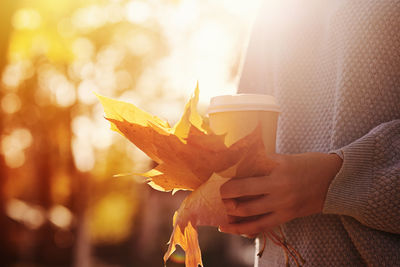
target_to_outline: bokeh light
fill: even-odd
[[[67,229],[69,228],[71,224],[73,219],[73,215],[69,210],[69,209],[63,206],[59,205],[55,205],[50,209],[49,214],[49,220],[56,226],[63,229]]]
[[[17,94],[13,93],[9,93],[5,95],[4,95],[1,101],[1,106],[4,112],[7,113],[12,114],[18,111],[21,107],[21,101]]]
[[[25,9],[21,9],[16,12],[13,17],[12,24],[15,28],[19,30],[26,29],[32,30],[36,29],[40,26],[41,22],[41,17],[38,11],[34,9],[30,9],[29,8]]]
[[[100,200],[91,210],[90,229],[91,238],[96,242],[106,242],[113,243],[121,241],[127,238],[130,231],[131,223],[131,217],[135,214],[135,210],[137,207],[135,202],[128,201],[127,197],[121,194],[114,193],[110,193]]]
[[[200,86],[200,111],[204,112],[211,96],[235,92],[251,24],[261,0],[250,1],[236,0],[95,0],[88,1],[52,0],[16,0],[0,4],[4,16],[0,16],[2,25],[0,45],[0,87],[0,190],[2,199],[0,212],[6,222],[0,221],[0,234],[7,245],[0,244],[0,256],[7,266],[162,266],[162,258],[171,229],[171,218],[185,194],[177,193],[174,197],[150,189],[142,176],[132,174],[146,172],[154,165],[145,154],[118,134],[111,131],[95,93],[129,102],[174,124],[180,117],[186,101],[198,82]],[[246,267],[252,260],[251,252],[235,257],[228,256],[243,247],[242,243],[209,233],[205,235],[213,245],[202,247],[205,257],[211,260],[210,266]],[[182,266],[183,252],[179,250],[166,266]],[[253,251],[248,245],[244,251]]]
[[[15,168],[19,167],[23,165],[25,161],[25,155],[24,150],[29,147],[32,143],[32,135],[28,129],[21,128],[19,129],[15,129],[8,135],[3,137],[1,141],[1,149],[2,153],[5,157],[7,165],[11,168]]]
[[[146,22],[146,21],[149,17],[151,13],[151,9],[147,1],[130,1],[130,2],[126,4],[125,8],[126,12],[126,17],[129,22],[140,24]]]
[[[6,204],[6,214],[12,219],[24,224],[31,229],[38,229],[46,220],[44,212],[42,208],[34,205],[30,205],[23,201],[16,199],[10,199]]]

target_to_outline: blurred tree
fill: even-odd
[[[109,130],[93,92],[130,101],[153,113],[175,120],[181,112],[185,99],[194,87],[197,73],[189,68],[205,71],[202,77],[210,75],[220,82],[206,88],[211,92],[220,85],[223,78],[231,79],[232,75],[224,64],[233,63],[224,52],[235,50],[234,39],[242,36],[236,27],[236,17],[223,12],[221,3],[231,6],[231,1],[163,0],[34,0],[3,0],[0,4],[0,70],[1,74],[0,107],[0,237],[0,265],[67,266],[162,266],[162,258],[171,229],[171,217],[184,196],[179,194],[173,198],[168,194],[157,192],[149,188],[137,177],[112,178],[113,174],[150,169],[148,159],[130,143]],[[222,262],[231,264],[223,252],[227,251],[225,238],[202,251],[210,264],[217,266]],[[229,35],[218,20],[226,22]],[[179,263],[169,262],[167,266],[183,266]],[[187,88],[182,81],[191,82]],[[202,17],[207,18],[207,23],[202,23]],[[237,261],[230,266],[241,266]],[[239,37],[232,37],[237,32]]]
[[[147,27],[126,20],[124,7],[130,3],[123,1],[64,1],[41,0],[35,1],[2,1],[2,25],[1,60],[2,74],[1,107],[9,100],[4,96],[11,95],[18,103],[18,109],[1,114],[2,150],[1,182],[2,212],[2,230],[6,233],[1,240],[8,249],[3,251],[2,262],[20,262],[66,266],[90,266],[92,256],[91,247],[102,246],[129,245],[129,237],[140,232],[132,228],[138,198],[134,193],[135,182],[131,179],[121,179],[117,182],[111,177],[115,173],[132,170],[132,158],[125,156],[127,142],[121,138],[111,146],[98,136],[99,130],[95,122],[103,119],[93,99],[93,90],[110,95],[120,95],[134,88],[136,81],[145,67],[165,52],[157,24]],[[122,257],[110,257],[118,264],[132,260],[128,253]],[[20,154],[16,154],[18,147],[27,142],[24,138],[34,140]],[[74,220],[66,220],[65,214],[59,214],[60,210],[67,214],[72,214]],[[127,34],[137,39],[124,39]],[[14,135],[22,130],[25,135]],[[6,165],[3,156],[9,158]]]
[[[7,164],[6,166],[3,153],[0,153],[0,237],[0,257],[5,264],[7,264],[15,257],[10,250],[9,241],[9,220],[6,216],[5,209],[5,205],[6,201],[5,196],[4,187],[7,175]],[[7,54],[9,43],[9,41],[12,29],[11,24],[11,18],[15,11],[19,1],[17,0],[5,0],[1,2],[0,11],[0,75],[4,69],[7,64]],[[3,134],[4,124],[2,111],[0,111],[0,137]],[[0,82],[0,99],[3,99],[4,93],[4,89],[2,84]]]

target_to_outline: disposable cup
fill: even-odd
[[[250,133],[261,123],[262,133],[264,145],[267,153],[275,153],[276,143],[276,134],[278,118],[280,111],[279,106],[274,97],[269,95],[249,94],[237,94],[235,95],[224,95],[213,97],[210,101],[210,105],[208,109],[208,113],[211,129],[217,134],[226,134],[225,143],[229,146]]]

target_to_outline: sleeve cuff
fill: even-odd
[[[354,217],[361,220],[368,202],[369,193],[373,177],[373,166],[375,141],[373,136],[366,136],[343,148],[335,151],[329,152],[336,154],[344,160],[341,168],[331,183],[328,190],[323,209],[323,213],[330,214],[346,215]]]

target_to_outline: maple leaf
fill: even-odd
[[[201,225],[214,226],[224,225],[228,223],[228,218],[220,194],[219,190],[222,184],[233,177],[245,177],[243,170],[248,168],[251,172],[250,175],[264,175],[268,173],[275,164],[267,158],[262,140],[261,127],[257,127],[254,132],[234,144],[231,148],[241,148],[229,150],[231,154],[236,154],[240,149],[241,156],[235,164],[229,168],[219,173],[214,172],[209,179],[189,195],[183,202],[177,212],[175,212],[173,222],[173,232],[170,239],[168,249],[164,257],[165,263],[175,250],[179,244],[186,253],[185,264],[191,267],[203,266],[198,241],[196,227]],[[257,158],[254,154],[259,156],[263,159]],[[246,171],[246,175],[250,174]]]
[[[148,172],[141,175],[149,178],[148,182],[154,189],[165,191],[189,190],[193,191],[183,202],[174,216],[173,223],[173,231],[169,242],[169,246],[164,258],[165,263],[175,250],[177,244],[186,252],[186,267],[193,267],[202,266],[201,254],[198,242],[197,226],[203,225],[218,226],[226,223],[228,219],[220,196],[219,189],[222,184],[233,177],[245,177],[267,174],[275,164],[267,157],[262,139],[262,132],[260,124],[252,133],[229,146],[225,145],[225,135],[217,135],[212,132],[208,124],[197,111],[197,105],[199,97],[199,90],[197,86],[193,95],[187,104],[183,116],[173,128],[165,121],[146,112],[131,104],[97,95],[104,108],[106,117],[111,123],[111,128],[127,138],[159,165]]]
[[[165,263],[175,250],[177,244],[186,252],[185,265],[192,267],[203,266],[196,227],[201,225],[216,226],[228,223],[228,218],[219,194],[219,189],[221,185],[229,179],[214,173],[207,182],[203,184],[196,190],[191,193],[182,203],[179,209],[175,212],[173,220],[173,231],[168,243],[169,245],[168,249],[164,256],[164,261]]]

